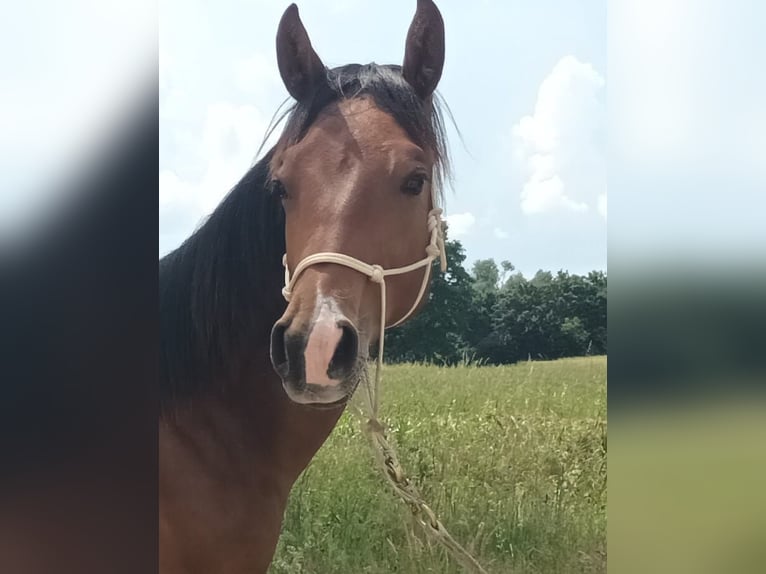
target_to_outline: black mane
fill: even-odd
[[[214,380],[222,381],[236,377],[243,367],[242,358],[267,345],[271,326],[284,310],[285,304],[281,297],[282,257],[285,247],[284,216],[280,201],[269,194],[269,163],[274,151],[273,147],[236,185],[200,228],[178,248],[160,260],[159,277],[161,357],[161,399],[164,404],[202,390]],[[390,114],[417,144],[433,151],[435,158],[435,185],[439,185],[450,171],[439,99],[422,101],[403,78],[400,66],[372,64],[354,64],[327,70],[327,82],[318,87],[310,101],[295,103],[271,127],[269,134],[287,117],[279,145],[290,145],[300,140],[322,110],[334,102],[362,96],[371,96],[378,107]]]

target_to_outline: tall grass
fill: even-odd
[[[606,572],[606,357],[589,357],[494,367],[467,364],[452,368],[421,365],[393,365],[385,368],[381,409],[406,472],[456,539],[469,548],[490,573],[553,573]],[[358,419],[346,413],[330,438],[294,486],[271,574],[454,573],[462,572],[442,549],[425,539],[409,515],[409,510],[393,495],[373,461],[372,451],[359,430]]]

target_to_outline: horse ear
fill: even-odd
[[[434,92],[442,74],[445,52],[445,40],[443,19],[438,9],[432,0],[418,0],[416,12],[408,31],[403,66],[403,75],[405,79],[422,99],[426,99]]]
[[[298,9],[295,4],[291,4],[285,11],[279,23],[276,41],[278,67],[285,86],[292,97],[299,101],[305,101],[311,94],[317,85],[326,76],[326,68],[312,47],[307,33],[300,19]]]

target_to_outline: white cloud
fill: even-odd
[[[448,225],[449,237],[456,238],[467,235],[475,223],[476,221],[475,216],[469,212],[465,212],[446,216],[445,219]]]
[[[588,207],[586,203],[574,201],[564,193],[564,183],[558,174],[546,178],[543,174],[535,172],[525,184],[522,193],[522,208],[525,213],[530,214],[543,213],[559,207],[563,207],[575,212],[582,212],[587,211]]]
[[[590,64],[581,62],[569,54],[560,60],[540,85],[533,113],[523,117],[513,126],[514,160],[521,162],[525,178],[521,193],[521,208],[527,215],[558,211],[585,212],[598,202],[597,196],[605,184],[605,173],[602,138],[605,110],[601,93],[605,83],[604,79]]]
[[[254,163],[255,155],[267,126],[267,121],[257,108],[247,105],[238,106],[227,102],[218,102],[208,107],[200,138],[193,144],[194,149],[184,151],[195,157],[201,165],[200,175],[184,177],[174,170],[168,169],[161,170],[159,176],[159,200],[161,239],[161,250],[165,252],[174,247],[190,234],[203,218],[214,210],[222,199]]]
[[[508,239],[511,235],[506,231],[500,228],[496,227],[493,232],[494,237],[498,239],[503,240]]]

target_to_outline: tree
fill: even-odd
[[[553,274],[549,271],[538,270],[535,275],[530,281],[533,285],[538,286],[543,286],[551,284],[553,280]]]
[[[607,281],[605,272],[594,271],[585,276],[574,275],[564,271],[553,272],[540,270],[529,281],[507,260],[501,262],[500,269],[492,258],[474,262],[472,277],[464,269],[465,251],[459,241],[446,241],[448,272],[443,275],[434,270],[428,304],[420,314],[401,327],[391,331],[387,338],[388,359],[394,361],[429,361],[451,365],[467,357],[498,364],[511,363],[529,358],[547,359],[588,354],[602,354],[607,352],[606,318]]]
[[[473,266],[473,271],[474,289],[482,293],[492,293],[497,291],[500,280],[500,274],[497,265],[493,259],[476,260]]]
[[[563,346],[563,356],[573,356],[584,355],[588,353],[589,345],[589,334],[585,329],[581,320],[579,317],[570,317],[563,320],[560,328],[560,332]]]

